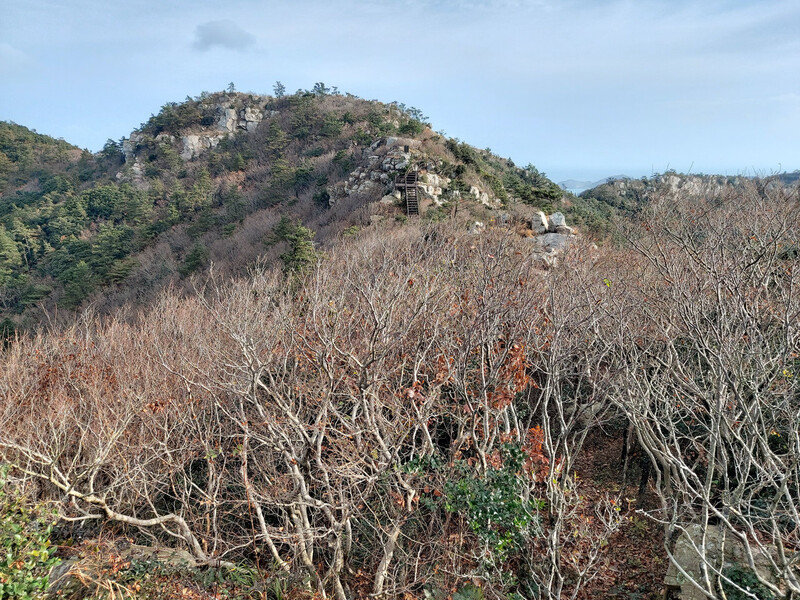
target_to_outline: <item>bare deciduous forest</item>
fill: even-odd
[[[620,242],[597,247],[584,238],[547,265],[531,256],[530,241],[500,223],[472,234],[454,222],[408,224],[388,234],[369,227],[316,254],[295,271],[263,265],[232,281],[212,273],[194,278],[195,294],[169,288],[135,319],[85,313],[75,322],[21,335],[0,355],[0,501],[44,523],[59,515],[52,534],[79,546],[82,539],[125,539],[138,545],[181,549],[199,572],[215,573],[212,585],[184,585],[189,597],[223,597],[220,592],[251,598],[522,598],[675,597],[681,587],[712,598],[795,599],[800,593],[798,534],[800,523],[800,358],[798,264],[800,212],[796,190],[754,181],[706,199],[671,195],[652,199],[635,215],[615,222]],[[637,526],[656,550],[643,567],[658,583],[643,590],[618,561]],[[94,578],[92,593],[131,598],[157,584],[120,568]]]

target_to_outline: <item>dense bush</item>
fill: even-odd
[[[41,598],[47,587],[49,570],[60,561],[54,556],[55,548],[51,543],[50,538],[55,517],[42,506],[33,506],[28,499],[20,496],[18,490],[8,483],[8,468],[0,463],[0,600],[35,600]]]
[[[549,581],[556,598],[562,589],[577,589],[598,564],[590,549],[600,547],[616,526],[611,522],[587,528],[582,515],[595,509],[578,495],[571,467],[587,430],[570,410],[584,400],[576,393],[588,346],[583,327],[570,328],[546,348],[547,319],[595,320],[594,304],[557,292],[558,302],[542,312],[550,292],[530,261],[519,261],[521,239],[498,233],[467,243],[462,232],[443,226],[424,232],[409,227],[392,241],[362,233],[328,256],[315,258],[309,230],[290,221],[281,223],[274,233],[289,246],[284,256],[291,284],[277,271],[258,271],[252,280],[208,286],[200,298],[182,300],[171,294],[136,326],[113,323],[73,328],[56,336],[22,340],[5,352],[0,378],[3,399],[17,398],[18,390],[31,390],[25,401],[0,403],[0,457],[18,466],[28,451],[57,466],[59,475],[44,483],[54,498],[73,497],[61,510],[74,515],[75,506],[126,527],[149,529],[164,542],[179,540],[201,561],[252,560],[252,548],[319,594],[347,598],[346,588],[379,595],[457,589],[473,576],[481,577],[491,598],[515,592],[531,597]],[[559,432],[544,425],[552,411],[561,412]],[[551,284],[565,290],[573,283],[556,278]],[[569,561],[561,560],[560,547],[569,548]]]

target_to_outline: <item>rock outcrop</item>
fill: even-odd
[[[666,597],[678,600],[704,600],[708,597],[684,575],[675,563],[679,564],[687,575],[699,582],[703,581],[703,561],[717,569],[748,568],[745,548],[739,540],[730,535],[725,536],[723,531],[718,526],[710,525],[704,529],[700,524],[690,526],[678,537],[673,550],[674,562],[671,560],[665,579]],[[771,567],[771,560],[765,549],[753,548],[753,557],[756,571],[768,581],[775,582]],[[701,549],[703,557],[697,550]]]
[[[546,253],[554,253],[562,251],[577,239],[574,229],[566,225],[565,217],[562,213],[557,212],[547,217],[542,212],[538,212],[531,220],[531,229],[535,235],[531,239],[533,243]]]
[[[263,107],[266,97],[253,96],[243,99],[239,98],[234,102],[223,102],[212,106],[217,117],[212,126],[204,128],[194,127],[178,138],[163,132],[154,137],[156,142],[178,145],[179,155],[182,160],[189,161],[216,147],[222,139],[241,131],[254,132],[265,118],[276,116],[278,111],[264,112]],[[126,163],[135,163],[139,149],[146,137],[142,132],[136,131],[121,143]],[[118,179],[126,177],[124,173],[118,175]]]
[[[185,161],[190,160],[200,155],[207,150],[216,147],[222,138],[222,136],[216,135],[205,135],[190,134],[181,137],[182,149],[179,156]]]
[[[338,199],[355,194],[380,197],[382,202],[388,204],[399,200],[399,192],[395,193],[394,186],[395,177],[411,168],[418,170],[418,194],[422,200],[426,200],[437,206],[444,205],[446,192],[451,179],[437,172],[438,165],[432,161],[427,161],[420,149],[421,142],[412,138],[386,137],[376,141],[362,152],[362,164],[349,173],[347,181],[341,184],[327,188],[333,203]]]
[[[531,229],[535,235],[540,235],[548,232],[549,228],[548,220],[544,212],[539,211],[532,217],[530,225]]]
[[[234,133],[238,131],[254,132],[258,126],[265,118],[277,115],[279,111],[270,111],[265,113],[260,107],[266,98],[256,97],[255,104],[245,105],[238,109],[230,105],[226,106],[221,104],[216,106],[216,111],[218,116],[216,128],[219,132],[226,133]]]

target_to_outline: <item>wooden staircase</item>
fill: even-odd
[[[395,176],[395,189],[405,190],[407,216],[419,216],[418,190],[417,186],[418,176],[417,172],[412,170],[404,174]]]

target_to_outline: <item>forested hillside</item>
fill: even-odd
[[[95,156],[13,124],[2,124],[0,208],[0,317],[6,329],[31,327],[57,308],[68,313],[90,301],[104,312],[122,305],[141,305],[154,299],[160,289],[214,263],[223,274],[242,273],[257,260],[277,260],[285,250],[287,237],[300,232],[323,246],[349,227],[363,227],[382,219],[389,222],[405,219],[401,199],[380,208],[374,204],[392,192],[395,174],[413,168],[428,172],[425,220],[441,219],[461,205],[483,221],[512,204],[525,203],[549,211],[559,206],[562,192],[532,166],[522,170],[509,161],[432,132],[419,109],[367,101],[336,93],[319,83],[313,91],[278,98],[234,93],[205,94],[181,103],[169,103],[124,140],[109,143]]]

